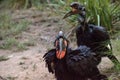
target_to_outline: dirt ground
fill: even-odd
[[[15,21],[23,19],[27,20],[31,22],[27,31],[22,32],[19,36],[20,36],[19,40],[22,41],[24,41],[32,38],[35,42],[36,45],[28,48],[27,50],[17,52],[13,50],[0,50],[0,56],[4,55],[5,56],[9,58],[7,61],[4,61],[0,62],[0,75],[2,78],[0,78],[0,80],[36,80],[55,80],[54,77],[54,75],[49,73],[48,72],[47,67],[46,69],[45,64],[42,57],[45,53],[48,50],[52,48],[53,48],[53,42],[58,32],[61,28],[63,26],[62,23],[63,23],[62,21],[60,25],[60,17],[62,16],[50,17],[52,16],[48,13],[42,12],[38,10],[30,9],[31,10],[21,11],[17,10],[13,12],[12,16]],[[106,73],[106,70],[111,68],[113,65],[112,63],[109,59],[105,58],[104,57],[100,65],[99,64],[99,68],[103,74],[108,74],[106,75],[111,76],[112,72],[108,73]],[[63,29],[65,33],[66,29],[65,26]],[[5,79],[2,79],[3,77]]]

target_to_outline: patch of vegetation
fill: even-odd
[[[33,70],[31,71],[35,71],[37,67],[37,65],[35,63],[33,66]]]
[[[21,59],[24,60],[30,59],[26,57],[22,57]]]
[[[26,63],[24,62],[20,62],[19,65],[24,65]]]
[[[110,32],[115,32],[114,26],[119,20],[120,22],[120,2],[116,1],[115,3],[110,2],[113,0],[105,0],[107,1],[101,0],[93,0],[95,1],[91,0],[77,0],[77,2],[79,2],[85,6],[86,10],[87,14],[86,12],[87,18],[90,24],[91,23],[96,25],[100,25],[106,27],[109,31]],[[62,4],[63,6],[61,9],[63,11],[70,11],[69,8],[70,10],[69,4],[72,2],[74,2],[74,0],[71,0],[67,1],[63,1],[64,3]],[[77,24],[75,23],[76,19],[76,16],[75,16],[71,18],[69,18],[70,22],[70,24],[73,23]],[[64,4],[66,5],[64,6],[63,4]],[[60,5],[60,2],[59,3]]]
[[[18,50],[17,48],[17,51],[27,50],[29,48],[25,47],[27,46],[22,43],[19,43],[17,46]]]
[[[11,49],[12,47],[17,45],[17,40],[13,38],[6,38],[2,44],[0,46],[1,49]]]
[[[4,42],[0,45],[0,49],[10,49],[14,48],[15,51],[20,51],[28,49],[27,46],[34,46],[36,44],[28,41],[29,42],[25,42],[23,43],[12,37],[13,38],[6,38],[6,39],[2,41]]]
[[[8,75],[7,80],[16,80],[18,78],[16,77],[9,76]]]
[[[28,24],[30,23],[24,20],[19,21],[17,22],[11,19],[11,15],[8,13],[3,13],[1,14],[0,15],[0,49],[10,49],[14,47],[16,47],[18,51],[19,50],[25,50],[26,48],[25,44],[26,45],[27,44],[20,43],[16,38],[16,36],[22,32],[23,31],[24,31],[28,29]]]
[[[17,22],[13,21],[10,16],[12,15],[6,13],[2,13],[0,16],[0,36],[1,40],[7,38],[5,37],[14,36],[27,29],[28,25],[27,27],[28,23],[28,22],[24,20]]]
[[[95,23],[93,24],[100,25],[105,27],[110,31],[108,32],[112,32],[115,31],[114,26],[116,23],[116,22],[120,21],[120,4],[119,0],[93,0],[95,1],[91,0],[75,0],[78,2],[82,3],[86,8],[87,14],[87,18],[88,18],[90,23]],[[76,2],[73,0],[60,0],[56,1],[52,0],[54,1],[46,0],[13,0],[5,1],[7,0],[2,0],[1,2],[1,6],[3,6],[7,5],[8,8],[19,9],[24,9],[34,7],[36,7],[40,9],[46,10],[47,9],[48,11],[48,8],[51,9],[51,10],[54,15],[58,14],[56,15],[67,13],[65,12],[70,10],[69,4],[70,5],[71,2]],[[72,17],[68,19],[71,19],[69,20],[70,24],[72,24],[76,21],[76,17]],[[54,14],[53,12],[54,10]]]
[[[115,64],[117,65],[112,67],[114,68],[109,69],[104,73],[109,74],[109,80],[119,80],[120,70],[120,64]],[[115,40],[111,40],[113,49],[113,53],[116,57],[117,55],[118,60],[120,61],[119,55],[120,49],[120,45],[119,47],[120,43],[120,40],[118,39],[113,39]]]
[[[5,61],[9,59],[8,57],[4,56],[0,56],[0,62],[3,61]]]
[[[0,7],[8,8],[17,9],[23,9],[30,8],[34,6],[39,7],[41,10],[41,6],[40,8],[41,4],[43,7],[42,3],[43,4],[47,2],[47,0],[13,0],[5,1],[7,0],[2,0],[0,3],[1,3]]]
[[[112,40],[113,51],[115,55],[119,55],[120,49],[120,39],[116,40]]]
[[[104,73],[109,76],[109,80],[119,80],[120,78],[119,79],[120,75],[119,77],[120,72],[118,70],[117,72],[115,68],[110,68],[112,69],[109,69],[106,71]]]
[[[30,40],[25,42],[24,41],[23,45],[30,46],[35,46],[35,42],[32,40]]]

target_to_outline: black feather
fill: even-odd
[[[98,63],[94,53],[92,52],[90,48],[84,45],[80,46],[76,49],[74,50],[70,50],[72,49],[68,48],[66,53],[67,53],[65,57],[62,59],[57,59],[55,55],[55,49],[53,49],[47,52],[44,57],[45,61],[48,66],[49,73],[50,72],[54,72],[56,79],[57,80],[89,80],[87,79],[96,80],[106,80],[107,78],[104,74],[103,76],[105,77],[101,77],[101,75],[97,67]],[[53,67],[49,64],[52,62],[54,63],[54,67]]]
[[[54,65],[55,57],[56,49],[53,49],[51,50],[46,53],[45,54],[43,57],[46,63],[47,68],[48,66],[48,71],[52,73],[54,73],[54,67],[53,69]]]

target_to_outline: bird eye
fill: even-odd
[[[79,10],[82,10],[82,7],[79,7]]]

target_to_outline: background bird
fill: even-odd
[[[76,31],[77,44],[78,46],[83,45],[85,45],[91,48],[93,52],[97,53],[97,56],[95,57],[103,56],[101,57],[106,56],[116,65],[114,66],[118,66],[118,64],[120,65],[119,61],[117,59],[112,53],[112,48],[110,40],[110,37],[107,31],[104,27],[100,26],[92,25],[94,24],[89,24],[86,20],[86,11],[84,6],[77,2],[74,2],[70,4],[70,7],[73,9],[65,15],[64,18],[66,18],[72,15],[78,14],[79,15],[78,19],[78,23],[79,23],[77,28]],[[100,59],[99,60],[100,62]]]
[[[107,77],[104,75],[100,74],[100,73],[97,67],[98,61],[96,57],[93,56],[97,55],[91,51],[90,48],[84,45],[80,45],[77,49],[73,50],[70,49],[69,46],[68,40],[63,36],[63,32],[60,31],[58,36],[56,40],[55,41],[55,49],[52,49],[47,52],[43,57],[46,63],[47,68],[48,66],[48,71],[55,74],[56,79],[59,80],[107,80]]]

